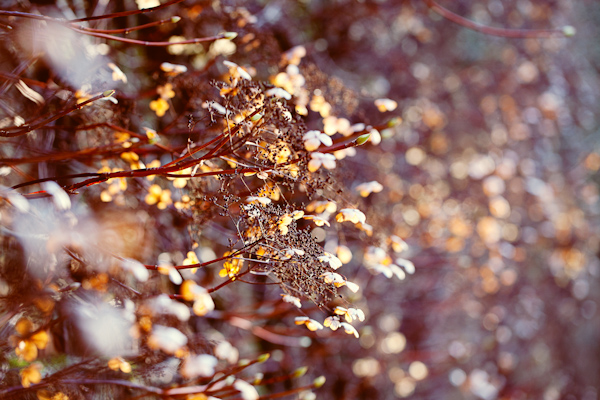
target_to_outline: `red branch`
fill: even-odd
[[[469,20],[441,6],[433,0],[423,0],[430,9],[443,17],[457,24],[472,30],[480,32],[488,35],[512,38],[539,38],[562,37],[566,37],[564,30],[561,28],[535,30],[537,29],[514,29],[490,27]]]

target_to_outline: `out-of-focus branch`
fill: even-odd
[[[563,37],[569,37],[575,35],[575,29],[570,26],[560,28],[546,29],[516,29],[491,27],[474,22],[459,15],[443,7],[433,0],[423,0],[430,9],[443,17],[457,24],[472,30],[489,35],[502,37],[515,38],[540,38]]]

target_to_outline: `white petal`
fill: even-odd
[[[52,196],[55,206],[60,210],[66,210],[71,208],[71,202],[69,196],[56,182],[50,181],[42,183],[42,188]]]
[[[346,281],[346,286],[354,293],[356,293],[359,289],[359,285],[358,285],[355,283],[348,281]]]
[[[169,278],[173,284],[178,285],[180,285],[183,281],[183,279],[181,275],[176,268],[171,267],[169,270],[168,274]]]
[[[255,387],[247,382],[239,379],[237,379],[233,385],[236,390],[240,391],[241,397],[245,400],[256,400],[260,397]]]
[[[138,281],[143,282],[147,281],[148,277],[149,277],[149,273],[146,267],[137,260],[129,259],[124,259],[121,264],[123,268],[130,271]]]
[[[401,258],[397,258],[399,259],[396,259],[396,263],[403,267],[406,271],[408,274],[412,274],[415,272],[415,268],[414,263],[409,260]]]

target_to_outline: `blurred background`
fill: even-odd
[[[400,116],[403,123],[381,132],[381,142],[359,148],[356,155],[340,161],[333,175],[352,190],[360,183],[377,180],[385,189],[357,202],[372,227],[405,239],[410,249],[402,255],[414,263],[417,271],[402,281],[372,274],[363,266],[365,237],[342,237],[338,241],[354,252],[345,272],[362,290],[348,299],[368,314],[358,340],[344,335],[315,335],[309,348],[274,344],[231,326],[220,326],[216,329],[243,352],[270,351],[277,364],[265,364],[267,369],[291,371],[301,365],[310,365],[310,374],[329,377],[316,397],[326,399],[597,399],[600,386],[600,318],[598,312],[600,268],[599,196],[600,140],[598,111],[600,55],[600,2],[589,0],[528,1],[524,0],[440,1],[441,5],[466,18],[489,26],[529,29],[576,27],[577,33],[573,38],[521,39],[500,38],[465,29],[431,12],[423,1],[348,0],[203,1],[188,1],[149,15],[138,16],[137,23],[178,15],[183,19],[174,27],[166,25],[145,35],[146,40],[199,37],[225,31],[239,32],[233,46],[220,44],[162,48],[135,47],[112,43],[105,55],[118,64],[130,79],[122,88],[121,104],[155,84],[160,63],[167,61],[216,78],[224,71],[212,63],[222,56],[254,69],[255,80],[266,80],[280,72],[281,54],[295,46],[305,46],[306,54],[299,66],[309,90],[318,89],[333,107],[332,116],[375,125]],[[90,4],[75,1],[7,2],[7,7],[69,18],[143,6],[130,1]],[[152,241],[183,256],[191,243],[182,221],[174,216],[145,215],[139,223],[139,212],[129,226],[125,215],[120,221],[134,231],[145,224],[163,228]],[[268,289],[234,285],[223,289],[217,302],[258,302]],[[173,122],[132,108],[116,119],[161,130]],[[157,251],[132,245],[126,250],[148,263]],[[396,109],[382,114],[373,102],[386,97],[399,103]],[[307,125],[322,130],[321,116],[311,111],[306,118]],[[49,162],[39,176],[59,171],[64,166]],[[219,251],[204,249],[205,260],[219,256]],[[115,221],[112,209],[103,213],[107,221]],[[185,143],[185,138],[170,137],[170,143]],[[85,198],[92,210],[101,202]],[[63,68],[47,60],[48,70]],[[187,121],[179,122],[184,133]]]
[[[320,70],[339,79],[365,103],[371,98],[387,97],[396,100],[403,123],[383,137],[380,145],[358,150],[358,155],[344,162],[350,184],[375,179],[384,185],[383,192],[369,197],[367,219],[389,227],[393,222],[393,233],[406,239],[417,272],[402,282],[359,274],[368,283],[362,294],[369,317],[359,342],[345,343],[331,351],[338,379],[331,383],[332,398],[499,399],[596,399],[600,376],[598,266],[598,173],[600,166],[598,126],[599,49],[597,45],[600,5],[592,1],[444,1],[439,3],[466,18],[486,25],[509,28],[545,29],[573,25],[578,34],[572,39],[505,39],[464,29],[432,13],[422,1],[339,1],[267,2],[257,14],[259,24],[271,24],[281,46],[307,44],[310,59]],[[377,119],[371,106],[353,110],[355,116]]]

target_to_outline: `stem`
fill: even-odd
[[[66,109],[53,116],[36,123],[32,125],[28,124],[16,127],[12,127],[5,129],[0,129],[0,137],[14,137],[23,135],[28,133],[60,118],[76,110],[80,109],[86,105],[100,99],[106,98],[106,96],[102,93],[87,100],[69,107]]]
[[[117,34],[122,33],[127,34],[134,31],[140,30],[173,22],[173,18],[164,19],[159,21],[150,22],[150,23],[140,25],[129,28],[113,29],[108,29],[104,30],[100,29],[90,28],[82,26],[73,26],[76,28],[88,32],[108,34]]]
[[[159,47],[163,47],[172,45],[185,44],[192,44],[216,40],[225,38],[225,34],[221,34],[209,37],[191,39],[183,41],[175,42],[151,42],[132,39],[116,37],[108,34],[92,32],[73,27],[70,28],[76,32],[94,37],[97,37],[120,42],[145,46]]]
[[[259,239],[255,241],[246,245],[240,249],[237,250],[231,254],[224,256],[202,263],[187,265],[176,266],[172,267],[178,270],[185,269],[199,268],[210,265],[223,260],[233,258],[242,253],[246,252],[247,249],[251,248],[262,241],[264,239]],[[147,269],[151,270],[155,270],[159,269],[157,265],[144,265]]]
[[[77,19],[69,20],[69,22],[80,22],[114,18],[152,12],[159,10],[178,3],[182,2],[184,0],[172,0],[165,3],[155,7],[139,10],[133,10],[114,13],[97,16],[88,17]]]
[[[208,289],[207,288],[208,293],[211,293],[216,291],[233,282],[239,277],[243,276],[249,273],[251,269],[247,269],[247,270],[241,273],[240,273],[233,277],[231,277],[226,281],[212,288]]]
[[[121,386],[156,394],[161,396],[164,395],[163,389],[156,387],[140,385],[124,380],[105,380],[83,379],[66,379],[64,380],[60,380],[60,384],[87,385],[110,385]],[[36,392],[34,391],[56,384],[49,382],[40,382],[40,383],[32,385],[27,388],[20,386],[16,386],[8,388],[0,393],[0,398],[5,399],[22,395],[28,392]]]
[[[276,393],[259,397],[259,400],[263,400],[279,398],[283,397],[302,392],[302,391],[314,389],[315,388],[314,384],[312,384],[292,389],[282,392]],[[238,400],[239,398],[237,399],[231,399],[234,400]]]
[[[430,9],[443,17],[463,27],[489,35],[510,38],[547,38],[559,36],[560,37],[565,37],[564,33],[562,29],[520,29],[500,28],[492,27],[480,24],[467,19],[441,6],[434,0],[423,0]]]

